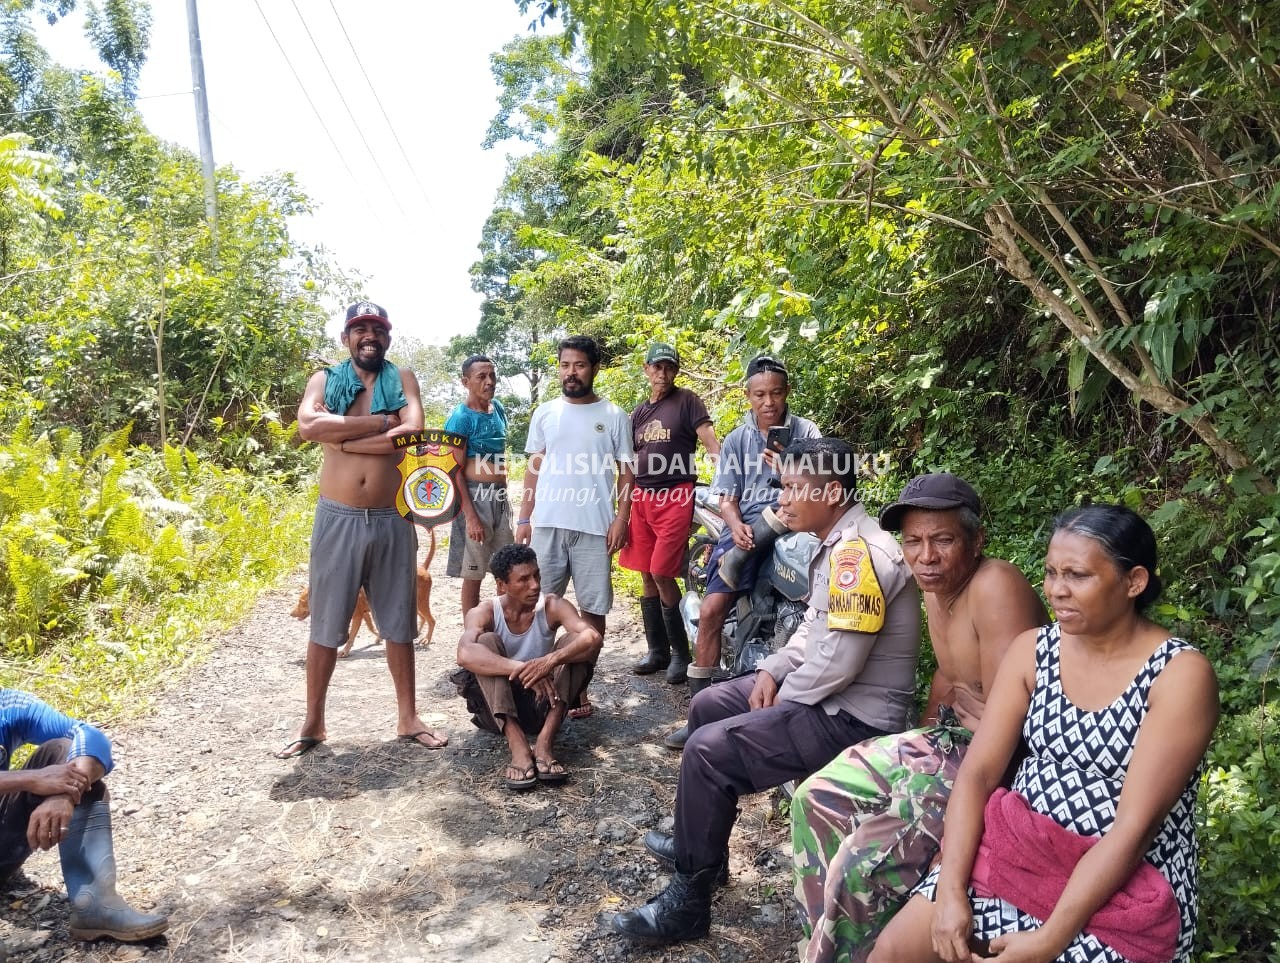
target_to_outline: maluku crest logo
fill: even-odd
[[[467,437],[435,429],[396,436],[393,443],[402,454],[398,467],[401,475],[401,484],[396,497],[396,509],[406,518],[424,527],[430,528],[452,521],[460,509],[458,490],[460,466],[454,454],[454,446],[465,449]]]

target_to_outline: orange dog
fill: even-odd
[[[433,578],[428,570],[436,547],[434,532],[429,530],[431,536],[430,547],[425,561],[417,566],[416,595],[416,606],[420,630],[416,641],[421,644],[430,644],[434,631],[436,621],[430,610],[430,596]],[[374,645],[380,644],[382,639],[373,618],[365,591],[362,587],[358,594],[346,642],[337,654],[340,659],[348,655],[363,622],[374,635]],[[301,594],[290,615],[300,620],[304,620],[310,617],[309,587],[304,587]]]
[[[363,622],[374,635],[374,645],[380,644],[382,640],[373,619],[365,591],[361,588],[358,594],[347,639],[338,653],[338,658],[344,658],[349,654]],[[310,617],[309,588],[304,586],[298,600],[290,614],[295,619],[304,620]]]

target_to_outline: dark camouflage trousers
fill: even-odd
[[[791,806],[796,898],[806,914],[807,963],[827,963],[865,960],[878,934],[927,872],[939,850],[945,806],[972,733],[957,724],[918,729],[866,741],[850,748],[798,787]]]

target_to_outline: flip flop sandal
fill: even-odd
[[[429,730],[421,730],[415,733],[398,735],[397,741],[412,743],[426,749],[438,749],[445,748],[448,744],[448,735],[441,740]],[[425,742],[423,736],[428,737]]]
[[[300,736],[272,755],[278,759],[290,759],[300,757],[310,752],[322,744],[324,740],[307,736]]]
[[[556,759],[535,758],[536,776],[538,781],[551,784],[564,782],[569,776],[568,771]]]
[[[538,770],[536,764],[532,763],[526,767],[522,768],[514,764],[509,764],[505,771],[510,772],[514,771],[522,773],[520,778],[513,778],[508,775],[504,777],[504,783],[507,789],[513,791],[527,790],[537,785],[539,778]]]

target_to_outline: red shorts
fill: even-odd
[[[671,578],[682,577],[692,520],[693,502],[693,483],[686,483],[663,489],[633,489],[628,543],[619,554],[619,565],[628,569]]]

